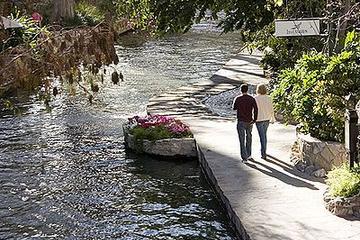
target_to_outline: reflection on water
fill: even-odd
[[[52,102],[52,112],[46,112],[43,104],[34,97],[25,100],[17,99],[19,107],[27,110],[20,118],[4,110],[0,112],[0,239],[37,239],[42,238],[65,239],[234,239],[234,234],[230,228],[224,212],[220,207],[213,193],[205,181],[196,162],[170,162],[132,155],[124,150],[121,127],[127,116],[145,111],[146,102],[150,97],[181,85],[208,78],[238,47],[237,35],[219,37],[213,33],[191,33],[184,36],[178,36],[158,41],[152,41],[140,47],[130,49],[117,47],[122,62],[119,67],[126,77],[126,82],[116,86],[110,84],[108,79],[93,106],[80,97],[72,97],[64,93]]]

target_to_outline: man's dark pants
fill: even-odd
[[[252,130],[253,124],[241,121],[238,121],[237,126],[238,136],[239,136],[241,159],[246,160],[251,156],[252,136]]]

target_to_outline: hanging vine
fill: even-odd
[[[52,89],[52,81],[58,79],[69,84],[76,84],[88,94],[91,102],[92,98],[92,92],[100,91],[97,81],[103,81],[105,72],[99,70],[105,65],[118,64],[119,60],[114,47],[115,39],[115,34],[111,27],[103,23],[95,27],[77,28],[69,30],[52,31],[45,34],[40,34],[31,47],[26,44],[19,45],[13,48],[10,48],[0,53],[0,86],[3,90],[12,90],[22,88],[34,90],[40,86],[45,87],[45,91],[56,95],[59,91],[56,89]],[[88,72],[97,77],[84,81],[83,72]],[[119,82],[119,74],[115,69],[111,79],[115,83]]]

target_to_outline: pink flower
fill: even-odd
[[[147,115],[143,117],[135,116],[129,119],[130,124],[143,128],[148,128],[156,126],[163,126],[167,128],[172,134],[179,136],[189,134],[191,134],[189,127],[183,123],[181,121],[169,116],[159,115]]]
[[[42,15],[37,12],[34,12],[32,15],[32,19],[34,22],[41,23],[43,19]]]

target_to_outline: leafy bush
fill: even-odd
[[[133,135],[135,139],[146,139],[152,141],[163,139],[171,138],[173,136],[172,135],[166,127],[162,126],[154,126],[150,128],[145,128],[139,127],[137,126],[131,130],[131,134]]]
[[[0,51],[4,50],[10,47],[14,47],[20,44],[25,44],[31,46],[29,47],[34,47],[38,38],[41,34],[50,34],[46,27],[40,27],[37,23],[32,20],[32,18],[25,15],[21,15],[20,11],[15,10],[13,14],[8,18],[20,23],[23,27],[21,28],[9,29],[9,35],[5,41],[0,41]]]
[[[145,139],[153,141],[163,139],[171,138],[175,138],[192,137],[192,134],[188,126],[183,123],[182,122],[171,117],[159,115],[148,115],[144,117],[135,116],[135,117],[129,119],[130,134],[134,135],[134,139],[141,140]]]
[[[321,53],[314,52],[299,59],[295,67],[281,71],[279,78],[279,82],[274,86],[274,90],[272,94],[276,109],[283,113],[287,120],[294,120],[302,124],[302,131],[320,139],[325,140],[343,141],[344,137],[344,114],[347,103],[344,97],[351,93],[356,96],[357,100],[360,100],[360,37],[353,32],[348,35],[345,47],[342,52],[336,55],[329,57]]]
[[[73,21],[73,25],[83,25],[94,26],[103,21],[105,18],[104,14],[95,6],[85,2],[86,1],[81,1],[80,3],[76,4],[75,9],[75,19],[71,20]]]
[[[250,33],[248,32],[243,34],[243,39],[249,43],[247,44],[250,49],[257,49],[264,52],[264,54],[261,60],[261,64],[264,69],[268,69],[275,73],[281,70],[292,67],[296,64],[296,60],[300,58],[305,53],[312,49],[320,51],[323,45],[319,38],[313,38],[309,37],[305,38],[279,38],[274,36],[275,29],[275,25],[276,24],[272,23],[260,30],[255,33]]]
[[[350,197],[355,195],[360,192],[360,164],[355,165],[355,166],[351,171],[347,164],[343,164],[342,166],[334,168],[333,170],[328,173],[328,178],[326,182],[329,186],[329,190],[331,195],[335,197]]]

